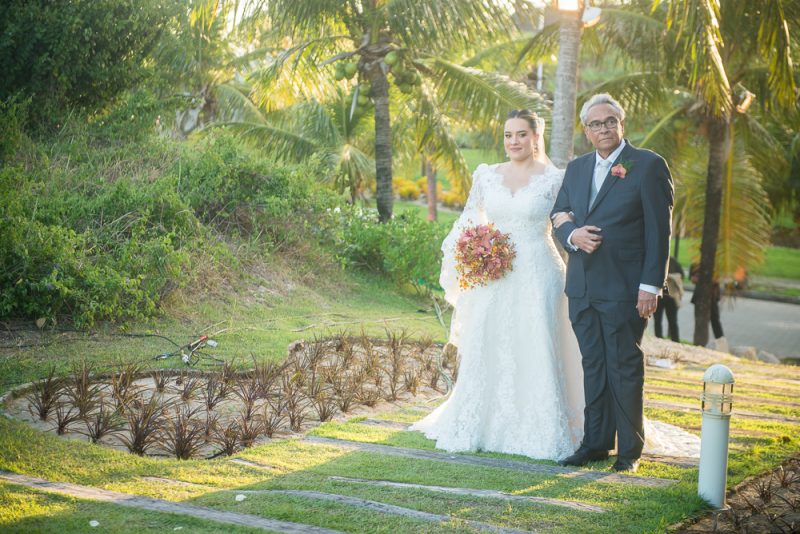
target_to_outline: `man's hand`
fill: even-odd
[[[558,228],[564,223],[568,221],[575,222],[575,216],[570,212],[559,212],[552,216],[552,221],[554,228]]]
[[[601,231],[601,229],[595,226],[588,225],[576,229],[571,235],[571,240],[572,244],[585,252],[589,254],[593,253],[601,244],[603,238],[597,233]]]
[[[638,294],[637,310],[641,318],[648,318],[656,311],[658,295],[640,289]]]

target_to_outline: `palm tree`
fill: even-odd
[[[563,168],[573,158],[573,144],[576,110],[578,64],[583,24],[581,15],[583,10],[583,2],[579,0],[577,11],[560,13],[558,59],[555,79],[556,83],[553,100],[553,108],[552,131],[550,145],[550,156],[555,165]]]
[[[167,80],[171,88],[177,87],[185,105],[176,111],[176,128],[179,135],[184,137],[216,119],[219,110],[218,89],[233,79],[236,68],[236,57],[233,49],[228,19],[233,12],[234,4],[210,0],[198,0],[180,10],[169,28],[164,33],[154,54],[161,77]]]
[[[500,76],[489,74],[451,61],[454,51],[476,49],[515,30],[514,21],[507,3],[500,0],[434,0],[423,2],[412,0],[367,0],[363,1],[303,0],[268,0],[251,14],[256,21],[264,13],[274,33],[288,37],[292,43],[280,57],[270,65],[261,81],[262,91],[279,78],[290,79],[295,86],[307,85],[310,79],[317,79],[327,92],[336,79],[341,85],[343,78],[354,78],[360,81],[354,92],[353,114],[359,96],[368,96],[374,106],[374,150],[377,206],[381,220],[385,221],[392,217],[392,131],[391,98],[401,98],[390,85],[390,80],[401,94],[415,97],[405,99],[405,110],[413,109],[417,115],[415,132],[428,141],[422,146],[441,167],[453,167],[463,178],[465,169],[449,130],[445,112],[460,119],[497,122],[503,108],[526,106],[541,109],[544,105],[524,87]]]
[[[347,192],[353,202],[365,183],[373,180],[375,167],[373,154],[372,121],[368,114],[350,114],[352,95],[338,87],[328,102],[300,101],[285,108],[270,111],[256,105],[249,97],[254,93],[248,84],[237,84],[220,88],[222,115],[215,126],[223,126],[249,141],[279,160],[301,162],[313,157],[319,158],[333,180],[336,188],[340,193]]]
[[[797,29],[800,22],[800,1],[778,1],[763,3],[738,0],[703,2],[695,0],[673,0],[655,8],[640,28],[647,27],[646,33],[660,42],[649,48],[643,41],[637,44],[650,50],[663,73],[658,79],[669,82],[672,87],[686,89],[694,98],[688,110],[693,113],[708,143],[704,214],[700,249],[699,278],[695,290],[695,319],[694,344],[705,345],[708,340],[708,326],[719,241],[734,231],[735,209],[732,192],[736,185],[735,175],[755,175],[760,170],[752,166],[754,161],[763,171],[771,165],[765,161],[759,162],[753,131],[760,125],[749,119],[747,112],[753,97],[757,97],[765,111],[786,109],[794,110],[797,103],[796,88],[791,57],[790,25]],[[750,143],[738,143],[737,126],[746,133]],[[722,250],[729,260],[734,256],[731,246]],[[652,32],[654,22],[661,23],[662,31]],[[736,148],[746,149],[755,149],[747,156]],[[617,32],[616,39],[625,39],[625,35]]]
[[[703,195],[700,276],[695,292],[695,344],[707,344],[712,282],[718,271],[718,243],[723,243],[720,253],[725,269],[735,268],[734,262],[754,259],[751,250],[766,247],[766,213],[756,205],[765,198],[759,180],[788,168],[784,151],[773,149],[780,144],[754,117],[790,112],[796,114],[796,74],[791,61],[791,28],[796,34],[800,20],[799,0],[776,0],[771,2],[675,0],[668,1],[632,0],[618,7],[604,7],[600,25],[584,33],[588,48],[595,57],[618,57],[628,72],[587,89],[580,97],[605,90],[618,96],[629,110],[652,117],[654,126],[642,136],[641,145],[654,147],[677,164],[698,152],[691,150],[685,138],[668,136],[690,128],[706,141]],[[530,40],[523,53],[529,57],[549,52],[544,29]],[[736,229],[737,211],[747,213],[751,224]],[[752,95],[758,104],[748,111]],[[744,241],[747,246],[735,245]]]

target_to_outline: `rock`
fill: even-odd
[[[738,357],[743,358],[750,360],[756,360],[758,355],[758,351],[755,347],[747,346],[739,346],[735,347],[732,347],[730,351],[733,355]]]
[[[780,364],[781,360],[776,356],[766,351],[760,350],[757,355],[757,359],[763,362],[776,364]]]

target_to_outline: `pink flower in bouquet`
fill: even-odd
[[[465,289],[480,285],[484,285],[490,281],[501,278],[508,271],[512,270],[512,262],[516,254],[514,246],[508,234],[504,234],[495,228],[493,224],[489,224],[466,228],[460,236],[456,244],[456,269],[459,275],[460,286]]]

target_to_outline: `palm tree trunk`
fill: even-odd
[[[370,75],[374,105],[376,183],[376,202],[380,220],[385,222],[391,219],[393,206],[392,173],[392,143],[388,91],[389,87],[387,78],[380,66],[376,64]]]
[[[572,159],[576,104],[578,59],[582,30],[581,9],[573,13],[562,12],[559,34],[559,48],[552,121],[552,131],[550,145],[550,157],[555,165],[562,169]]]
[[[435,221],[438,219],[437,206],[437,171],[430,160],[426,158],[424,163],[427,182],[427,190],[426,194],[428,209],[428,221]]]
[[[714,282],[715,262],[720,228],[723,184],[731,148],[730,125],[730,116],[709,117],[707,121],[709,149],[708,171],[706,185],[704,220],[700,253],[700,263],[694,296],[695,320],[693,343],[702,346],[707,345],[709,336],[708,332],[713,294],[712,287]]]

